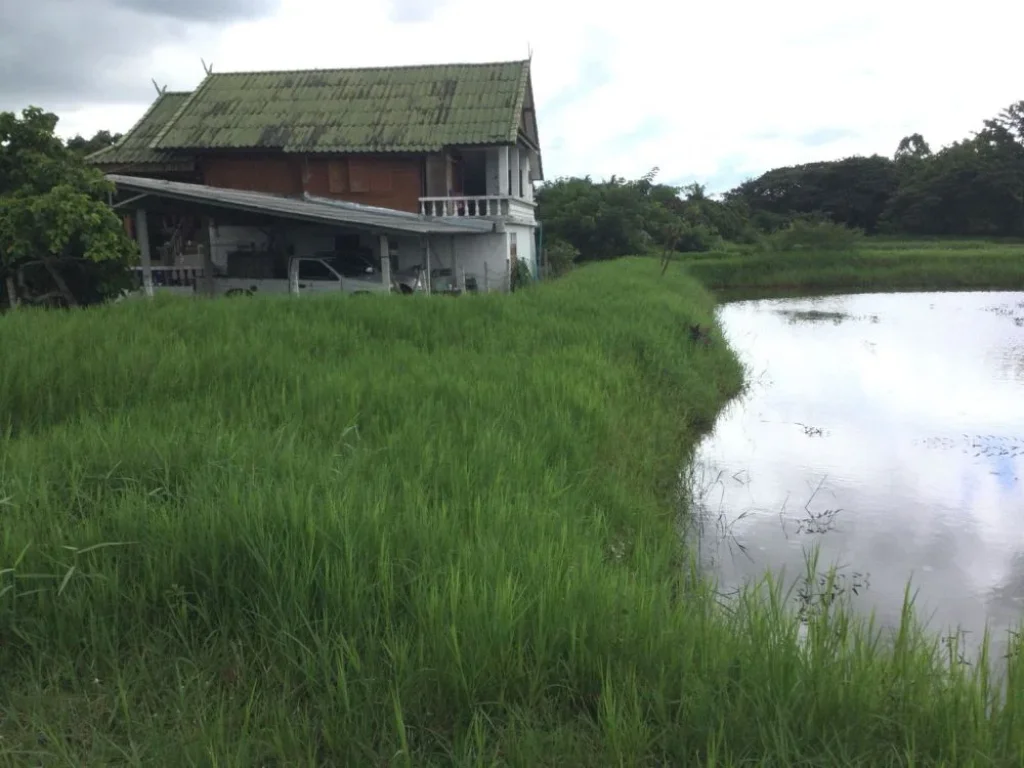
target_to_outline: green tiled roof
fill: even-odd
[[[289,152],[413,152],[436,151],[448,146],[511,143],[517,139],[522,108],[529,81],[529,61],[516,62],[352,69],[209,74],[150,144],[151,149],[273,148]]]
[[[193,164],[191,157],[183,157],[178,153],[155,150],[149,147],[162,129],[187,100],[192,92],[164,92],[154,102],[143,116],[122,138],[118,143],[89,155],[86,159],[88,163],[124,170],[140,169],[151,170],[192,170]]]

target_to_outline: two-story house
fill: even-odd
[[[166,243],[153,249],[163,265],[182,264],[190,249],[184,243],[200,244],[205,269],[222,270],[230,253],[245,249],[288,247],[289,252],[320,252],[357,241],[374,252],[388,272],[426,263],[447,271],[462,288],[468,278],[485,290],[503,287],[517,259],[537,273],[533,184],[543,178],[529,61],[330,70],[210,73],[193,92],[164,92],[119,143],[88,158],[116,182],[120,209],[135,212],[136,234]]]

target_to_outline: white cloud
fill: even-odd
[[[934,147],[961,138],[1009,103],[1023,98],[1015,36],[1024,19],[1024,5],[1001,0],[979,0],[948,14],[920,0],[867,0],[855,5],[786,0],[770,4],[744,0],[715,4],[666,4],[652,0],[597,6],[554,0],[523,0],[511,7],[461,0],[433,4],[432,15],[403,2],[406,16],[425,21],[395,23],[395,3],[338,4],[324,0],[284,0],[276,17],[226,27],[210,51],[154,51],[152,71],[169,73],[171,88],[195,86],[201,78],[200,55],[221,71],[476,61],[521,58],[534,49],[534,81],[547,174],[638,175],[658,164],[664,179],[705,181],[759,173],[773,166],[864,153],[891,154],[904,134],[920,131]],[[140,103],[134,113],[95,106],[64,115],[63,133],[126,129],[146,105]],[[836,140],[822,143],[800,141],[815,132],[834,133]]]

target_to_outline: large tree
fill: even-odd
[[[836,223],[873,232],[877,230],[880,218],[890,198],[896,190],[899,182],[897,171],[892,160],[876,155],[869,157],[851,157],[836,161],[814,163],[773,169],[759,177],[744,183],[726,195],[728,200],[745,204],[762,229],[773,229],[783,226],[795,217],[814,215],[824,216]]]
[[[985,121],[983,129],[970,138],[957,142],[933,154],[926,151],[910,151],[911,136],[904,140],[897,152],[897,162],[901,167],[901,185],[887,207],[885,218],[890,228],[911,233],[942,235],[987,235],[1024,236],[1024,102],[1017,102],[993,119]]]
[[[0,112],[0,281],[8,306],[15,307],[20,299],[36,303],[62,303],[70,307],[94,301],[124,284],[120,278],[126,276],[125,266],[135,257],[136,248],[107,202],[114,187],[96,170],[85,165],[79,153],[69,150],[54,133],[58,117],[31,106],[19,116],[11,112]]]

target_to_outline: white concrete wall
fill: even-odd
[[[453,255],[458,279],[464,272],[467,282],[475,276],[479,291],[506,291],[508,287],[508,273],[509,243],[507,234],[488,233],[450,236],[437,235],[430,238],[431,248],[431,269],[451,268],[453,264]]]
[[[265,249],[267,245],[267,237],[260,229],[252,227],[227,225],[219,225],[213,222],[210,226],[210,237],[211,259],[216,268],[227,269],[227,254],[240,249],[253,248],[257,250]]]
[[[521,261],[525,262],[529,268],[532,275],[537,276],[537,263],[535,241],[535,228],[531,226],[506,224],[506,232],[516,234],[517,248],[517,258]]]
[[[393,266],[399,271],[406,270],[418,265],[425,266],[426,250],[419,236],[389,236],[391,247]]]

